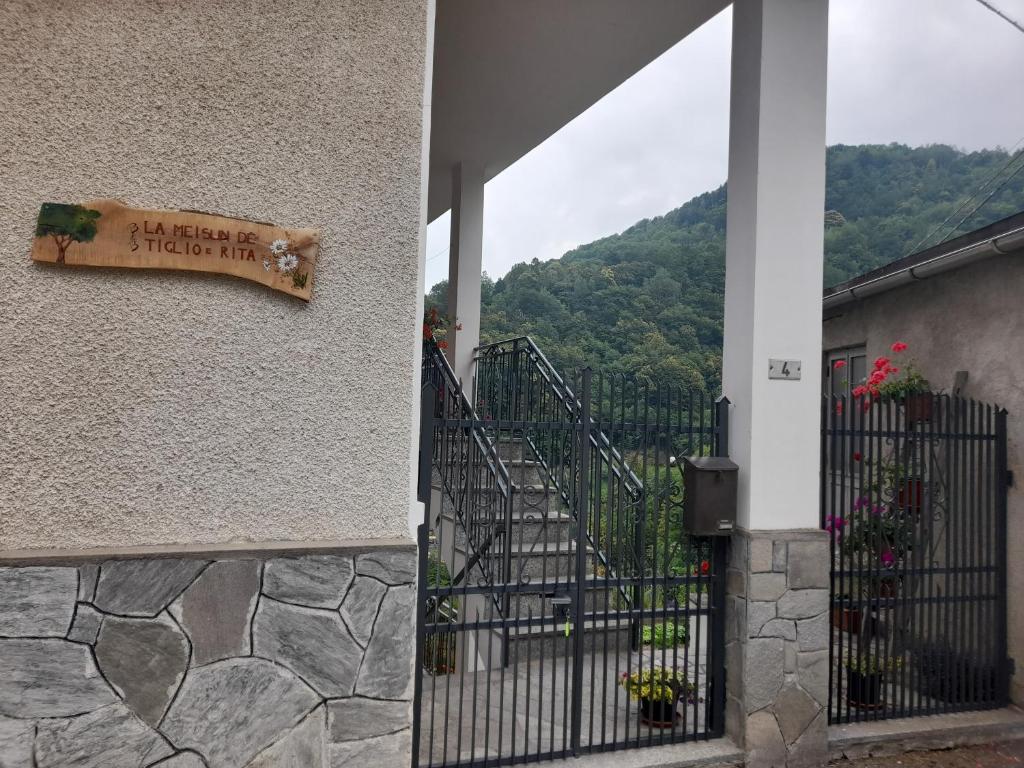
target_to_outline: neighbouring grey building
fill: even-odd
[[[857,385],[871,369],[871,360],[890,353],[891,344],[898,341],[908,344],[907,353],[935,391],[996,405],[1007,411],[1007,465],[1016,480],[1007,488],[1007,586],[1011,600],[1024,585],[1024,568],[1018,555],[1024,550],[1024,496],[1020,481],[1024,458],[1024,213],[1019,213],[844,282],[825,291],[823,332],[825,389],[839,395]],[[1019,665],[1024,659],[1024,613],[1010,609],[1008,616],[1008,653]],[[1016,702],[1024,701],[1024,681],[1018,671],[1011,680],[1011,697]],[[847,361],[849,374],[834,373],[837,359]]]

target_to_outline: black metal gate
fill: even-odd
[[[673,456],[710,454],[723,447],[716,405],[678,387],[657,387],[622,376],[601,377],[586,370],[569,383],[562,379],[527,337],[482,348],[479,353],[474,397],[461,391],[443,355],[432,343],[425,348],[420,494],[429,511],[420,532],[420,605],[413,765],[430,766],[499,765],[719,736],[724,726],[724,607],[725,541],[690,537],[681,527],[682,478]]]
[[[870,393],[858,398],[830,397],[824,402],[822,442],[822,524],[832,537],[830,688],[829,721],[846,722],[999,707],[1007,704],[1009,669],[1006,647],[1006,411],[963,398],[921,393],[895,399],[873,398]]]

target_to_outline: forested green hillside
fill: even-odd
[[[651,379],[685,382],[715,393],[720,381],[723,306],[726,193],[725,186],[697,197],[663,216],[638,222],[624,232],[576,248],[557,260],[522,262],[495,283],[485,278],[482,299],[482,337],[486,341],[529,333],[557,366],[564,370],[586,364],[605,370],[636,372]],[[904,256],[1010,159],[1003,151],[961,152],[943,145],[916,148],[894,145],[832,146],[827,152],[825,265],[825,284],[831,285]],[[966,232],[1024,209],[1024,175],[1021,171],[954,233]],[[427,296],[427,304],[446,310],[447,283],[441,282]],[[948,229],[975,206],[973,202],[921,247],[929,246],[949,234]],[[1017,161],[988,187],[989,191],[1020,165]]]

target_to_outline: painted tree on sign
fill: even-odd
[[[101,216],[101,212],[76,205],[53,203],[43,203],[37,221],[36,237],[52,236],[58,248],[58,263],[64,263],[67,249],[72,242],[90,242],[97,233],[97,219]]]

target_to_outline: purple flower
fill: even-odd
[[[857,511],[869,505],[870,501],[867,496],[860,496],[855,502],[853,507],[853,511]]]
[[[883,504],[877,504],[871,509],[871,513],[875,516],[880,516],[886,509]]]
[[[884,567],[888,568],[892,567],[895,562],[895,557],[891,549],[887,548],[881,554],[880,558],[881,562]]]
[[[829,515],[826,518],[824,529],[829,532],[832,533],[835,538],[841,538],[843,532],[842,528],[849,524],[842,517]]]

